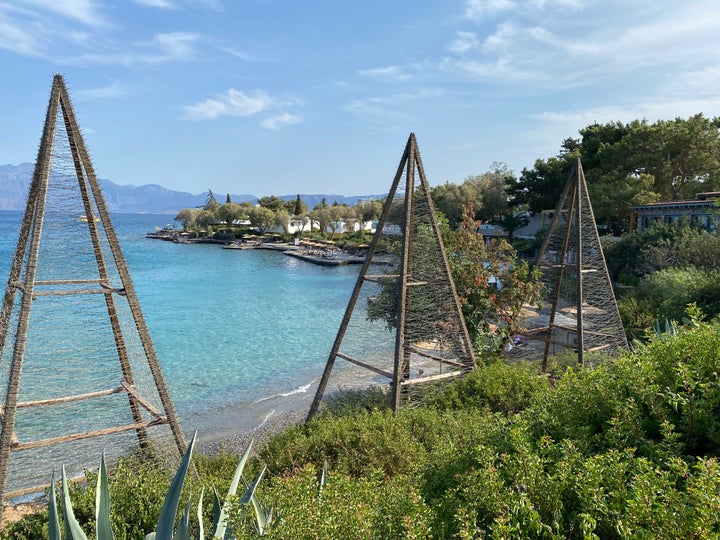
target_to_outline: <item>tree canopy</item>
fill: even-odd
[[[714,191],[720,189],[720,118],[709,119],[698,113],[687,119],[661,120],[651,124],[646,120],[635,120],[627,124],[616,122],[604,124],[592,124],[580,130],[580,139],[566,139],[562,144],[559,154],[546,160],[538,159],[532,169],[524,169],[517,180],[509,179],[508,189],[513,205],[524,205],[533,212],[554,208],[576,158],[581,159],[597,222],[613,227],[620,223],[626,226],[633,205],[650,203],[662,200],[691,199],[700,191]]]

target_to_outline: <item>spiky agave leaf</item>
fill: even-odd
[[[113,540],[114,536],[112,531],[110,517],[110,499],[109,488],[104,451],[101,457],[100,469],[98,473],[98,479],[96,489],[96,536],[97,540]]]
[[[227,520],[230,508],[230,503],[229,499],[236,494],[238,486],[242,477],[242,473],[250,454],[254,439],[251,439],[240,460],[234,474],[224,503],[218,516],[213,533],[213,538],[224,539],[230,539],[229,532],[227,529]]]
[[[222,503],[218,494],[217,490],[213,484],[213,519],[211,529],[213,532],[213,536],[217,528],[219,521],[222,508]]]
[[[75,517],[72,507],[66,475],[65,467],[63,464],[62,469],[62,494],[63,518],[66,540],[87,540],[87,537],[80,526]]]
[[[247,489],[240,501],[241,504],[252,504],[255,514],[255,521],[254,525],[256,533],[261,536],[264,534],[272,519],[273,508],[266,510],[260,502],[255,493],[255,492],[266,470],[265,466],[257,476],[253,482]]]
[[[174,536],[174,540],[190,540],[190,519],[191,499],[188,499],[185,509],[179,521],[175,530]]]
[[[55,485],[54,472],[53,472],[49,489],[49,502],[48,507],[49,529],[49,540],[61,540],[61,536],[58,512],[55,490]]]
[[[197,506],[198,530],[197,540],[204,540],[204,528],[202,508],[204,493],[204,489],[202,487]]]
[[[190,464],[197,433],[195,432],[181,463],[174,477],[166,495],[160,514],[157,527],[155,533],[155,540],[173,540],[173,533],[175,518],[184,481]]]

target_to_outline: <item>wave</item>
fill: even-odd
[[[256,431],[263,427],[268,421],[269,420],[271,416],[275,414],[275,409],[272,409],[265,417],[252,431]]]
[[[306,393],[309,389],[316,381],[315,379],[302,386],[296,388],[287,392],[278,393],[263,397],[256,400],[251,403],[256,404],[266,401],[278,398],[287,397],[297,394]]]

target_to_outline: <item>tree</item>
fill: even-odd
[[[275,213],[271,209],[260,206],[255,206],[248,210],[248,218],[252,226],[258,229],[262,233],[273,227],[275,222]]]
[[[546,161],[538,159],[532,169],[524,169],[518,181],[507,183],[513,205],[526,205],[534,212],[554,208],[575,160],[579,157],[582,161],[589,192],[597,222],[615,230],[627,227],[632,205],[665,200],[693,198],[696,192],[720,190],[720,118],[707,119],[701,113],[686,119],[663,120],[650,124],[645,120],[635,120],[627,124],[616,122],[604,124],[592,124],[580,130],[581,139],[564,139],[559,155]]]
[[[577,159],[577,155],[572,152],[568,152],[563,155],[550,158],[546,161],[538,159],[532,169],[523,169],[518,180],[507,178],[507,191],[510,196],[514,206],[523,206],[535,213],[539,213],[545,210],[554,209],[558,203],[564,186]]]
[[[520,311],[525,303],[533,304],[539,301],[542,287],[538,270],[530,268],[526,261],[518,260],[516,253],[505,240],[493,241],[487,246],[482,236],[476,233],[478,222],[473,219],[474,211],[469,203],[465,208],[461,225],[457,230],[449,234],[447,248],[451,255],[449,259],[454,282],[459,295],[467,327],[475,345],[479,350],[498,347],[508,335],[519,330],[518,325]],[[491,325],[499,326],[501,330],[499,335]]]
[[[301,198],[299,194],[298,194],[291,211],[291,215],[298,216],[305,214],[308,210],[307,206]]]
[[[493,219],[507,211],[509,204],[509,196],[505,188],[508,182],[513,181],[514,177],[505,164],[500,162],[493,162],[490,170],[478,176],[467,177],[464,182],[462,188],[466,195],[465,202],[472,202],[475,209],[475,219],[486,221]]]
[[[359,201],[354,207],[359,219],[364,223],[371,221],[377,220],[382,212],[383,205],[383,201],[375,199],[377,200]]]
[[[508,235],[508,243],[512,246],[514,237],[514,232],[519,229],[528,225],[529,219],[526,212],[515,213],[510,212],[503,214],[497,223],[507,231]]]
[[[214,213],[216,212],[220,206],[213,193],[211,189],[208,190],[208,195],[204,209]]]
[[[198,212],[195,221],[196,225],[200,227],[210,227],[216,222],[217,218],[216,213],[208,209],[203,209]]]
[[[332,214],[329,206],[321,206],[317,205],[309,214],[310,219],[314,222],[318,224],[321,234],[324,235],[331,223],[332,219]]]
[[[356,213],[346,205],[335,204],[327,208],[330,219],[328,225],[332,231],[331,238],[334,237],[335,233],[341,228],[343,224],[352,219],[356,216]]]
[[[218,216],[221,221],[225,221],[227,230],[230,230],[232,223],[236,220],[238,220],[245,216],[245,213],[242,207],[238,204],[230,202],[227,202],[218,209]]]
[[[431,197],[435,206],[447,219],[451,228],[455,228],[460,223],[462,216],[462,210],[464,205],[467,201],[466,194],[458,184],[447,182],[444,184],[431,188]]]
[[[182,225],[184,230],[188,230],[192,228],[195,224],[200,211],[199,209],[185,208],[180,211],[174,219],[175,221],[179,221]]]
[[[274,213],[273,225],[277,227],[281,227],[284,233],[288,235],[289,229],[290,217],[290,213],[284,208],[279,210]]]
[[[269,209],[274,212],[279,210],[285,208],[285,203],[286,202],[274,195],[269,196],[265,196],[258,199],[258,203],[261,207]]]
[[[232,202],[230,193],[229,192],[226,196],[226,203],[230,203]]]

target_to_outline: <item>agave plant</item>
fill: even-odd
[[[265,468],[258,475],[252,483],[248,485],[242,474],[253,444],[252,439],[243,454],[233,476],[225,501],[222,505],[216,491],[213,510],[212,539],[235,540],[236,536],[233,529],[227,523],[232,501],[241,479],[246,483],[246,490],[240,501],[244,508],[252,505],[254,512],[254,528],[257,535],[263,536],[273,521],[273,509],[265,507],[256,496],[255,492],[263,477]],[[191,540],[190,516],[191,512],[191,500],[188,501],[179,521],[175,524],[183,484],[190,466],[192,454],[196,438],[195,433],[166,494],[155,531],[146,535],[146,540]],[[96,540],[113,540],[110,516],[111,509],[108,479],[104,454],[101,459],[96,490]],[[75,517],[70,497],[65,467],[62,467],[62,486],[63,527],[66,540],[87,540],[87,537]],[[53,473],[51,485],[48,508],[50,540],[61,540],[61,530],[55,490],[55,481]],[[204,489],[200,495],[196,509],[198,540],[203,540],[205,536],[202,512]]]

